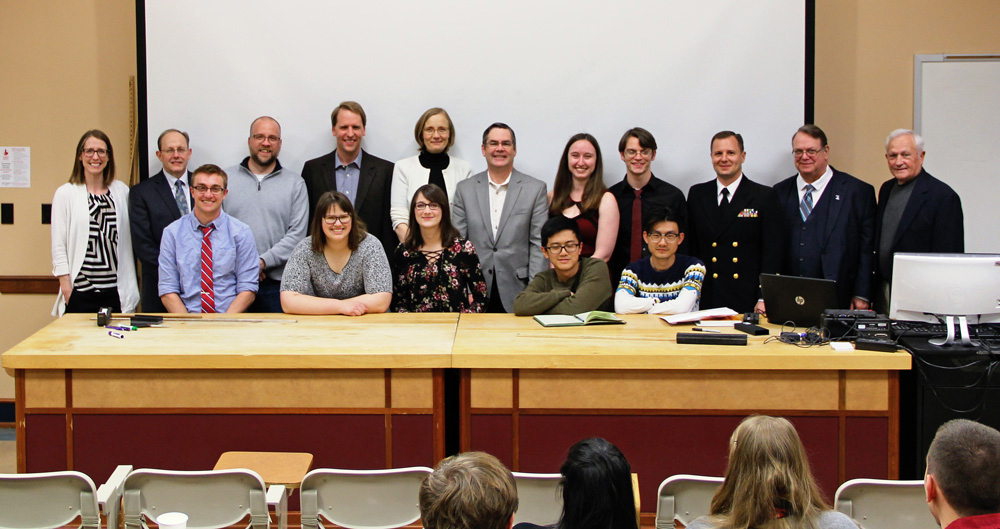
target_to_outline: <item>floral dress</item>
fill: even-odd
[[[394,252],[392,261],[395,278],[393,305],[392,309],[397,312],[452,312],[475,313],[482,312],[487,305],[486,286],[478,256],[472,243],[462,238],[457,238],[441,250],[432,252],[406,249],[401,243]]]

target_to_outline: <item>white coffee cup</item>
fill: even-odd
[[[168,512],[157,516],[156,521],[160,528],[161,529],[186,529],[187,525],[188,517],[186,514],[179,512]]]

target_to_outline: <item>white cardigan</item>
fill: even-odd
[[[429,183],[430,170],[421,166],[417,155],[409,158],[402,159],[395,163],[391,188],[390,214],[393,230],[400,224],[408,224],[410,203],[418,188]],[[450,206],[458,182],[467,178],[471,175],[471,167],[468,162],[454,157],[450,157],[449,166],[442,171],[449,198]]]
[[[51,244],[54,276],[69,275],[71,283],[80,272],[85,257],[89,235],[89,216],[88,193],[86,185],[67,183],[58,188],[53,198],[51,212]],[[117,285],[123,313],[133,312],[139,300],[139,293],[132,247],[128,209],[128,185],[116,179],[109,188],[115,206],[118,235],[118,256]],[[52,312],[52,316],[61,316],[65,311],[65,302],[61,289]]]

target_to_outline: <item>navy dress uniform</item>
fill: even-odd
[[[770,187],[751,181],[744,174],[728,205],[719,203],[716,180],[692,186],[688,195],[688,225],[686,240],[688,252],[705,263],[707,272],[703,285],[700,309],[727,307],[740,312],[752,312],[760,296],[759,277],[760,273],[779,273],[782,260],[782,215],[777,195]]]

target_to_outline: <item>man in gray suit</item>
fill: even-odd
[[[548,263],[541,251],[541,228],[548,216],[545,183],[513,169],[513,164],[516,153],[516,139],[513,131],[507,124],[495,123],[487,128],[483,135],[482,152],[487,162],[487,170],[460,182],[456,188],[452,216],[455,227],[475,245],[486,281],[489,299],[488,312],[512,312],[515,296],[523,290],[534,275],[546,269]]]

